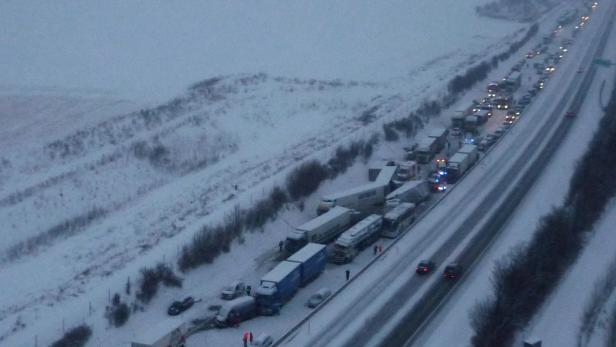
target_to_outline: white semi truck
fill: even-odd
[[[335,206],[325,213],[313,219],[291,231],[287,237],[285,243],[285,248],[287,252],[292,253],[296,252],[310,242],[326,244],[337,238],[352,222],[354,211],[348,208],[339,206]]]
[[[178,319],[168,319],[161,321],[156,324],[139,336],[136,336],[131,344],[131,347],[184,347],[188,336],[188,328],[186,323]]]
[[[332,261],[339,264],[351,262],[359,252],[377,240],[379,236],[382,225],[383,218],[379,215],[373,214],[365,218],[343,233],[336,241],[334,245],[334,252],[332,257]]]
[[[474,163],[473,156],[466,153],[458,152],[449,159],[447,170],[447,183],[456,183],[464,174]]]
[[[429,198],[431,192],[429,183],[427,181],[413,180],[407,182],[386,196],[386,201],[397,199],[403,202],[408,202],[413,203],[417,205],[421,204]]]
[[[385,196],[390,192],[393,179],[397,171],[397,166],[384,166],[380,171],[374,182],[369,183],[338,193],[323,196],[317,210],[317,214],[322,214],[337,206],[341,206],[358,211],[363,214],[373,213],[375,209],[383,205],[385,201]]]

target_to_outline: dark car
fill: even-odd
[[[188,297],[181,301],[174,301],[171,305],[168,310],[168,314],[172,316],[178,315],[183,312],[185,311],[194,305],[195,301],[193,297]]]
[[[416,273],[419,274],[427,274],[431,272],[435,267],[435,263],[429,260],[421,260],[418,264],[416,268]]]
[[[456,279],[460,276],[462,272],[462,268],[459,264],[455,263],[450,263],[452,264],[447,265],[443,273],[443,277],[446,279]]]

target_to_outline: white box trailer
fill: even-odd
[[[468,154],[458,152],[452,156],[449,160],[447,168],[447,179],[448,183],[455,183],[460,178],[461,178],[470,166],[470,162],[469,158],[470,158]]]
[[[369,181],[374,182],[378,176],[383,168],[389,165],[394,165],[394,162],[390,160],[377,160],[370,162],[368,169]]]
[[[333,262],[338,263],[347,263],[353,260],[356,255],[362,250],[377,240],[379,236],[383,219],[380,215],[372,214],[356,224],[339,236],[334,245],[334,252],[332,258]]]
[[[449,132],[447,128],[434,128],[430,130],[429,130],[427,134],[428,137],[436,139],[436,144],[435,153],[440,151],[444,148],[447,143],[447,137]]]
[[[135,337],[131,343],[131,347],[184,347],[188,334],[188,324],[178,319],[164,319],[166,320],[160,321],[152,326],[143,333]]]
[[[421,164],[428,164],[437,152],[439,146],[438,139],[433,137],[426,137],[421,139],[420,139],[414,151],[416,161]]]
[[[413,203],[417,205],[421,204],[429,198],[431,192],[429,183],[426,181],[415,180],[407,182],[386,196],[386,201],[394,199],[398,199],[403,202],[408,202]]]
[[[479,158],[479,153],[477,145],[469,144],[464,144],[458,151],[458,153],[465,153],[469,155],[469,162],[470,160],[469,166],[471,166],[476,163]]]
[[[369,183],[341,192],[323,196],[317,210],[317,214],[322,214],[337,206],[341,206],[358,211],[362,213],[369,213],[373,212],[375,208],[382,205],[385,200],[385,196],[389,190],[389,182],[379,181],[378,176],[376,182]]]
[[[397,173],[398,167],[397,165],[393,165],[389,166],[386,166],[382,168],[380,172],[375,181],[375,183],[384,185],[386,187],[385,194],[389,193],[393,183],[394,178],[395,178]]]
[[[348,227],[351,222],[354,211],[348,208],[339,206],[335,206],[327,212],[315,218],[291,231],[287,237],[285,244],[285,249],[291,253],[295,253],[310,242],[326,244],[333,240]]]

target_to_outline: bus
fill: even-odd
[[[383,226],[381,236],[387,238],[396,238],[411,224],[415,221],[415,204],[406,202],[402,202],[384,215],[383,222]]]

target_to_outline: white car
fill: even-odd
[[[252,347],[267,347],[272,346],[274,342],[273,338],[269,335],[264,333],[261,333],[251,344]]]
[[[321,303],[331,295],[331,290],[327,288],[321,288],[321,289],[311,296],[306,305],[311,308],[314,308],[321,304]]]

